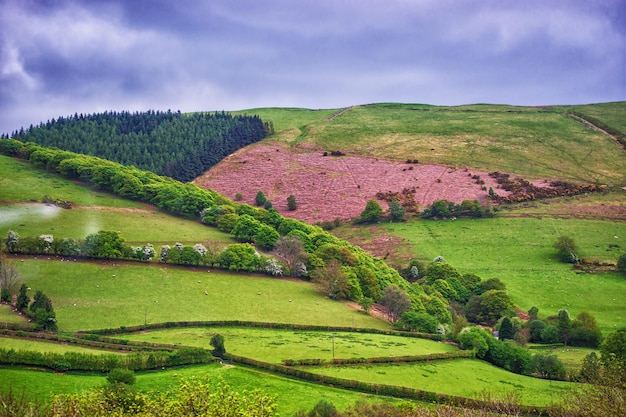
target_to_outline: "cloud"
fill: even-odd
[[[623,100],[626,93],[625,9],[618,0],[581,1],[531,0],[525,2],[428,0],[320,0],[315,2],[228,0],[174,2],[167,0],[58,0],[54,1],[6,0],[0,4],[0,131],[7,132],[61,115],[109,110],[179,109],[183,111],[234,109],[268,106],[334,107],[384,101],[427,102],[434,104],[459,104],[475,102],[505,102],[511,104],[573,103]]]

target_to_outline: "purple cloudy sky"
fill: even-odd
[[[573,104],[626,100],[626,3],[622,0],[309,0],[0,0],[0,132],[8,132],[58,116],[112,110],[234,110],[268,106],[330,108],[377,102],[400,102],[454,105],[480,102],[525,105]]]

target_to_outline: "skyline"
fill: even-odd
[[[102,0],[4,0],[0,7],[0,133],[7,133],[61,116],[116,110],[228,111],[267,107],[339,108],[354,105],[382,102],[423,103],[443,106],[482,103],[534,106],[580,104],[626,100],[626,5],[618,0],[582,1],[529,1],[521,2],[479,1],[391,0],[293,2],[282,0],[259,2],[247,0],[224,1]]]

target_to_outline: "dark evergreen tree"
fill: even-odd
[[[25,311],[28,306],[30,302],[30,298],[27,293],[28,288],[26,284],[22,284],[19,290],[16,302],[16,306],[17,310],[22,312]]]
[[[499,340],[503,341],[506,340],[512,340],[514,336],[515,332],[513,325],[511,321],[508,317],[505,317],[502,321],[499,332]]]

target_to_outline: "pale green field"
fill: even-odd
[[[123,335],[123,339],[149,342],[202,347],[207,348],[213,334],[221,334],[224,338],[227,351],[233,354],[273,363],[280,363],[285,359],[333,359],[333,348],[335,358],[359,358],[418,355],[456,351],[455,347],[443,343],[417,338],[360,333],[279,330],[248,328],[179,328],[145,332],[139,334]]]
[[[30,164],[0,154],[0,202],[10,201],[15,202],[27,202],[40,201],[46,195],[53,199],[62,199],[80,205],[133,208],[143,208],[144,206],[139,203],[117,197],[107,193],[93,191],[88,188],[63,178],[59,175],[34,168]]]
[[[13,307],[3,304],[0,307],[0,325],[10,323],[26,323],[27,319],[13,312]]]
[[[329,300],[316,291],[311,284],[302,281],[241,274],[232,274],[217,270],[173,268],[157,264],[118,264],[114,261],[95,263],[26,259],[16,264],[27,284],[35,290],[41,290],[52,299],[60,331],[71,331],[107,328],[174,321],[215,320],[232,320],[348,326],[367,328],[390,328],[388,323],[356,311],[339,302]]]
[[[331,121],[311,116],[309,124],[301,126],[306,120],[298,116],[304,112],[300,109],[293,121],[273,108],[265,114],[259,112],[265,120],[277,120],[277,126],[285,131],[276,133],[277,138],[294,144],[304,142],[311,143],[328,151],[337,150],[369,156],[401,160],[417,159],[422,163],[436,163],[512,173],[531,178],[558,178],[578,182],[596,182],[616,185],[626,183],[626,156],[621,146],[603,134],[592,130],[564,115],[564,110],[526,107],[483,105],[448,107],[439,107],[416,104],[387,103],[354,107]],[[626,110],[626,103],[617,103],[618,111],[623,115]]]
[[[177,242],[191,245],[208,241],[218,242],[224,246],[234,242],[231,236],[193,220],[173,216],[157,210],[148,208],[137,209],[109,208],[102,210],[92,207],[80,207],[67,210],[47,204],[18,204],[0,205],[0,235],[3,239],[9,230],[16,231],[21,237],[51,234],[57,239],[67,238],[84,239],[87,235],[102,230],[118,231],[128,244],[142,244],[151,243],[156,246],[166,244],[172,245]]]
[[[0,348],[29,351],[34,351],[56,353],[62,354],[68,352],[91,354],[125,354],[118,351],[111,351],[99,350],[92,348],[88,348],[70,344],[62,343],[56,343],[13,338],[4,337],[0,336]]]
[[[615,273],[577,273],[570,265],[557,260],[555,250],[552,246],[559,235],[571,236],[579,247],[581,257],[614,263],[626,247],[626,223],[588,220],[539,218],[496,218],[477,220],[461,219],[454,221],[433,221],[419,220],[406,223],[388,224],[384,226],[389,232],[409,241],[413,248],[414,256],[429,262],[437,256],[443,256],[447,262],[463,273],[475,273],[484,279],[499,278],[504,281],[514,302],[524,310],[537,305],[541,317],[556,314],[561,307],[567,309],[574,316],[584,310],[595,316],[604,333],[626,325],[626,280],[623,275]]]
[[[511,373],[482,361],[466,359],[447,360],[415,364],[368,366],[318,367],[312,368],[307,366],[307,371],[350,380],[357,380],[386,385],[404,386],[429,391],[478,399],[483,392],[501,395],[508,392],[512,392],[520,396],[521,404],[543,406],[559,402],[561,396],[575,388],[577,384],[558,381],[550,381]]]

